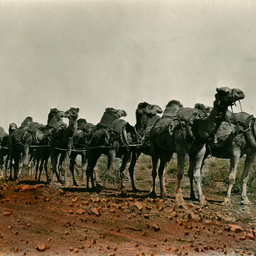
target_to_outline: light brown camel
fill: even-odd
[[[174,152],[177,152],[178,168],[178,177],[177,192],[181,192],[181,182],[184,174],[185,154],[189,153],[189,168],[188,173],[191,185],[195,179],[199,196],[199,200],[202,205],[206,203],[202,190],[201,183],[202,180],[201,169],[203,159],[206,149],[205,145],[208,140],[214,137],[221,124],[225,119],[227,108],[233,105],[236,101],[245,98],[244,93],[238,89],[231,89],[227,87],[222,87],[217,89],[213,108],[208,116],[204,118],[198,116],[198,114],[193,108],[181,108],[173,119],[162,127],[157,124],[157,121],[151,132],[151,149],[153,168],[152,172],[153,180],[153,184],[150,196],[156,196],[155,189],[155,181],[157,173],[157,164],[160,159],[160,165],[158,169],[158,173],[160,181],[161,196],[165,197],[165,189],[163,181],[163,172],[167,162],[170,160]],[[191,198],[195,200],[195,195],[191,189]]]
[[[247,196],[247,185],[250,171],[251,167],[256,155],[256,122],[255,117],[244,112],[239,113],[229,114],[230,117],[228,121],[224,121],[221,125],[217,132],[214,140],[210,140],[207,142],[206,153],[204,159],[206,159],[209,154],[216,157],[221,158],[225,158],[230,159],[230,165],[229,182],[226,196],[223,204],[231,204],[231,193],[236,177],[237,173],[237,169],[239,161],[242,156],[246,155],[242,177],[242,181],[241,188],[242,188],[241,197],[242,199],[241,204],[251,204]]]

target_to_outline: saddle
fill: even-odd
[[[122,144],[128,146],[132,144],[137,144],[142,142],[142,137],[137,133],[136,129],[127,122],[122,119],[117,119],[113,121],[111,125],[111,129],[112,129],[119,134],[119,138],[120,138]]]
[[[192,126],[195,120],[204,118],[206,115],[202,110],[195,108],[183,108],[179,110],[176,115],[172,120],[169,126],[169,131],[170,135],[172,135],[176,127],[178,127],[178,126],[186,128],[188,134],[194,141],[195,139],[195,137],[193,131]]]

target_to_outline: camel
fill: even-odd
[[[207,202],[202,192],[201,181],[202,181],[201,168],[206,149],[206,143],[209,139],[214,138],[217,131],[221,124],[225,119],[227,108],[245,97],[243,92],[238,89],[231,89],[227,87],[216,88],[215,100],[210,114],[206,117],[201,117],[198,112],[191,108],[181,108],[172,119],[170,118],[169,122],[156,123],[152,129],[150,134],[151,138],[151,150],[153,167],[152,171],[153,183],[150,196],[156,197],[155,186],[155,181],[157,173],[157,164],[160,159],[160,164],[158,169],[158,173],[160,181],[160,186],[161,196],[165,198],[165,189],[163,181],[163,172],[167,162],[170,160],[174,152],[177,152],[178,168],[178,172],[177,176],[178,180],[176,189],[177,195],[181,195],[181,183],[184,171],[185,157],[187,152],[189,156],[189,168],[188,173],[190,180],[191,188],[194,180],[196,181],[200,204],[203,205]],[[190,196],[192,200],[196,200],[193,189],[191,189]]]
[[[90,140],[87,154],[88,162],[86,171],[87,181],[87,188],[89,188],[89,183],[91,179],[92,188],[95,188],[93,175],[95,166],[99,158],[103,154],[108,155],[109,160],[108,163],[108,171],[112,165],[112,161],[113,157],[111,157],[115,149],[118,145],[117,139],[119,135],[111,127],[114,120],[118,119],[127,115],[125,111],[120,109],[116,109],[111,107],[112,108],[106,108],[100,121],[92,130],[90,134],[89,139]]]
[[[3,169],[4,165],[5,165],[5,173],[4,175],[6,179],[7,177],[7,172],[9,160],[9,138],[12,133],[17,129],[17,125],[14,123],[10,123],[9,126],[8,130],[8,134],[4,131],[1,136],[1,140],[0,157],[0,168]],[[12,162],[10,162],[10,170],[12,167]],[[4,163],[4,156],[6,156],[5,164]]]
[[[107,171],[109,171],[115,157],[122,158],[122,163],[120,169],[120,190],[124,189],[123,188],[123,173],[130,158],[132,151],[136,150],[138,144],[141,146],[149,120],[158,113],[162,113],[162,109],[158,105],[153,105],[143,102],[144,103],[139,103],[136,112],[136,124],[134,127],[124,120],[120,119],[116,119],[109,125],[110,130],[103,129],[98,131],[98,134],[94,134],[92,140],[92,144],[105,145],[106,137],[108,141],[108,147],[101,150],[94,150],[94,157],[96,151],[99,153],[94,159],[90,153],[90,162],[89,159],[89,154],[88,159],[89,172],[87,178],[91,176],[92,186],[94,188],[92,173],[95,166],[99,157],[102,153],[108,155],[108,164]],[[87,181],[87,186],[89,185]],[[133,174],[132,177],[133,180]]]
[[[91,123],[87,123],[86,120],[81,118],[82,119],[78,119],[77,124],[77,129],[74,134],[73,137],[73,149],[70,155],[70,170],[72,174],[72,177],[74,177],[74,168],[77,155],[81,155],[82,167],[82,180],[84,179],[84,175],[86,170],[86,166],[85,168],[86,162],[87,150],[89,143],[89,137],[91,133],[95,126]],[[77,187],[77,183],[75,179],[73,179],[73,185]]]
[[[73,144],[73,137],[77,129],[77,123],[79,108],[76,108],[72,107],[64,113],[64,117],[68,118],[69,122],[68,127],[66,124],[62,124],[58,129],[53,131],[52,136],[50,143],[51,151],[52,171],[52,175],[51,179],[52,181],[55,174],[57,179],[61,184],[66,183],[66,176],[67,172],[66,171],[68,167],[68,161],[71,151]],[[61,158],[60,161],[63,165],[64,175],[64,181],[61,180],[57,170],[58,168],[58,160],[59,156]],[[75,179],[73,173],[72,174],[73,180]]]
[[[5,145],[8,140],[8,135],[5,131],[3,127],[0,127],[0,170],[2,170],[4,165],[4,159],[3,159],[6,154],[6,150],[8,150],[6,147],[6,149],[2,147],[8,146],[6,145]]]
[[[12,177],[12,171],[10,177],[10,178],[16,180],[17,178],[19,166],[19,160],[22,153],[22,165],[23,163],[22,170],[23,174],[28,174],[29,153],[33,153],[32,147],[37,146],[48,145],[49,139],[50,139],[52,130],[57,127],[59,122],[62,123],[61,118],[64,113],[63,111],[60,111],[55,108],[50,110],[48,117],[48,121],[47,126],[32,121],[34,120],[30,117],[27,117],[22,123],[20,127],[16,129],[10,136],[10,161],[14,160],[14,177]],[[47,152],[47,149],[43,148],[44,149],[37,148],[38,153],[43,151]],[[48,180],[47,170],[46,169],[47,182]]]
[[[33,122],[33,118],[29,116],[25,118],[25,119],[17,129],[10,135],[9,140],[9,160],[12,164],[12,160],[14,163],[13,167],[14,171],[14,175],[12,178],[12,167],[10,170],[10,179],[12,180],[16,180],[18,176],[19,166],[19,162],[22,155],[22,174],[24,175],[28,174],[29,155],[30,145],[32,144],[32,140],[31,133],[32,135],[31,125],[36,129],[41,125]]]
[[[136,113],[136,121],[135,128],[138,133],[142,139],[141,143],[142,145],[131,148],[127,151],[122,160],[122,164],[120,168],[121,180],[120,188],[123,189],[122,179],[123,175],[122,174],[125,169],[130,158],[132,158],[128,169],[132,188],[134,192],[137,192],[138,190],[135,185],[134,178],[134,170],[137,160],[142,153],[148,155],[150,155],[149,137],[149,133],[155,122],[160,118],[159,114],[160,114],[164,111],[157,105],[151,105],[145,102],[139,104]]]
[[[240,158],[244,155],[246,155],[242,177],[242,182],[241,186],[242,190],[241,195],[241,204],[247,205],[251,203],[250,202],[247,196],[247,185],[250,171],[251,167],[256,155],[256,142],[255,138],[256,132],[256,125],[255,118],[251,115],[244,112],[238,113],[229,113],[230,118],[226,121],[223,121],[215,136],[215,140],[209,140],[207,143],[206,152],[204,157],[204,161],[209,154],[216,157],[230,159],[230,163],[229,182],[226,196],[224,200],[223,205],[227,205],[231,204],[231,193],[233,185],[234,185],[237,173],[237,168]]]
[[[48,160],[50,156],[51,152],[49,145],[50,142],[52,137],[53,132],[57,130],[63,125],[64,125],[63,118],[66,115],[64,111],[61,111],[56,108],[51,108],[49,113],[48,115],[47,124],[43,129],[34,131],[35,134],[34,137],[39,137],[39,133],[43,132],[43,136],[41,135],[42,139],[40,141],[39,145],[40,147],[35,148],[34,155],[34,159],[36,163],[36,170],[35,179],[39,181],[40,181],[42,172],[44,168],[46,174],[47,182],[48,184],[50,181],[50,179],[48,171]]]

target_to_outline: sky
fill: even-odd
[[[128,114],[124,119],[135,125],[135,111],[138,104],[145,101],[151,104],[157,104],[163,109],[170,100],[179,100],[185,107],[192,107],[198,102],[212,106],[217,87],[225,86],[242,89],[246,96],[242,102],[242,110],[254,115],[256,111],[256,85],[256,1],[241,0],[91,0],[0,0],[0,125],[7,131],[9,123],[14,122],[19,126],[27,116],[32,116],[35,122],[46,124],[50,109],[55,107],[64,111],[72,107],[80,107],[79,118],[84,118],[88,121],[97,125],[106,107],[112,107],[125,110]],[[240,112],[239,104],[233,111]]]

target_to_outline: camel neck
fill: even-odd
[[[225,115],[226,111],[221,111],[217,108],[213,108],[209,116],[209,117],[203,119],[199,119],[195,122],[197,134],[199,138],[200,141],[204,141],[208,140],[212,137],[213,137],[219,128],[222,122],[225,118]]]

